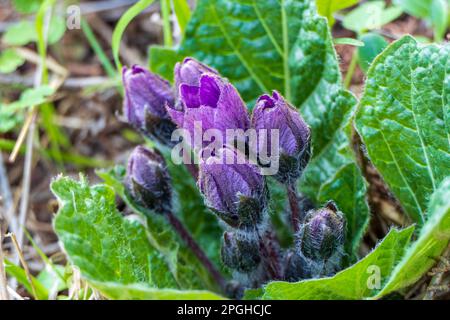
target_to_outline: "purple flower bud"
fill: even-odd
[[[329,202],[325,207],[317,210],[311,210],[307,215],[304,224],[300,227],[300,231],[297,235],[297,240],[298,248],[301,252],[303,256],[314,261],[326,262],[334,256],[339,256],[342,254],[345,237],[345,219],[342,213],[338,210],[333,202]]]
[[[217,71],[191,57],[186,57],[182,63],[177,63],[174,70],[175,76],[175,85],[178,89],[180,85],[185,84],[191,86],[199,86],[201,76],[206,73],[216,74],[218,75]]]
[[[200,78],[198,85],[191,85],[184,83],[179,86],[179,92],[181,103],[181,110],[168,107],[168,111],[172,119],[179,127],[188,130],[193,140],[196,125],[201,124],[201,134],[210,129],[218,129],[222,134],[223,143],[226,141],[226,129],[241,129],[246,130],[250,127],[250,122],[246,107],[237,90],[229,83],[218,75],[210,73],[204,73]],[[191,146],[198,148],[205,147],[208,143],[200,146],[194,146],[192,139]]]
[[[257,167],[248,163],[240,164],[235,159],[239,156],[236,150],[225,147],[217,151],[215,155],[200,163],[199,170],[199,178],[198,185],[205,199],[205,204],[218,215],[221,219],[234,228],[247,229],[252,229],[262,222],[267,204],[267,192],[263,176],[261,176]],[[226,161],[223,159],[233,159],[233,161]]]
[[[175,128],[175,124],[171,121],[166,109],[166,105],[174,106],[175,97],[169,83],[160,77],[139,66],[136,65],[129,69],[125,67],[123,69],[123,82],[125,90],[125,94],[123,111],[128,123],[143,133],[167,145],[172,145],[170,138],[172,133]]]
[[[171,186],[170,177],[167,171],[165,162],[162,156],[158,153],[138,145],[129,157],[126,180],[127,184],[127,188],[134,200],[141,205],[160,214],[168,213],[171,209]]]
[[[246,239],[242,239],[235,234],[231,232],[225,232],[223,236],[223,240],[221,249],[221,253],[222,261],[224,265],[239,272],[249,272],[257,268],[261,260],[259,252],[259,247],[257,242]]]
[[[288,103],[278,92],[274,91],[271,95],[263,95],[257,101],[252,117],[252,127],[258,131],[265,128],[268,132],[267,137],[260,139],[258,143],[260,150],[264,146],[271,151],[271,139],[270,130],[279,130],[279,146],[280,168],[276,178],[283,183],[289,182],[290,183],[298,179],[302,171],[309,161],[310,155],[310,144],[311,136],[310,129],[297,110],[292,107]]]

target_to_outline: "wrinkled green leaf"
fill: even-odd
[[[124,219],[117,210],[115,206],[115,195],[112,189],[103,185],[90,186],[83,176],[79,182],[65,177],[60,177],[51,184],[51,189],[57,197],[60,204],[60,209],[54,220],[54,228],[71,262],[78,267],[86,278],[98,281],[115,281],[121,283],[149,283],[149,258],[154,251],[147,238],[144,228],[139,222]]]
[[[25,62],[25,59],[18,54],[14,49],[5,49],[7,50],[3,50],[0,54],[0,73],[9,73],[13,72],[20,66]]]
[[[414,230],[414,226],[400,231],[393,228],[382,242],[369,254],[357,263],[329,278],[316,279],[301,281],[296,283],[280,282],[271,282],[265,288],[263,299],[317,300],[332,300],[337,299],[342,300],[370,298],[375,294],[377,289],[372,287],[373,284],[371,278],[377,275],[373,270],[378,270],[381,277],[381,283],[385,282],[388,278],[396,264],[401,258]]]
[[[158,73],[163,77],[173,83],[174,65],[183,59],[183,55],[173,49],[155,45],[150,47],[149,52],[150,62],[149,60],[150,69],[154,72]]]
[[[377,29],[390,22],[396,19],[401,15],[403,11],[400,7],[392,6],[386,8],[386,1],[372,1],[362,4],[346,15],[343,21],[343,25],[346,29],[351,30],[357,33],[362,33],[369,30]]]
[[[105,185],[89,186],[85,178],[81,177],[79,182],[62,176],[52,182],[51,189],[58,198],[60,205],[59,211],[54,220],[54,228],[71,262],[79,268],[83,276],[95,287],[107,296],[114,296],[118,294],[118,287],[141,288],[137,291],[130,290],[128,294],[136,293],[137,297],[127,296],[131,298],[143,298],[141,291],[153,292],[157,298],[157,288],[170,285],[177,290],[175,281],[168,281],[172,270],[169,270],[167,261],[159,256],[159,252],[152,246],[152,242],[143,225],[135,219],[125,219],[117,210],[115,206],[115,195],[113,189]],[[208,293],[200,293],[199,298],[204,294],[208,296]]]
[[[388,46],[388,42],[381,35],[374,33],[368,33],[363,35],[360,39],[365,45],[359,48],[358,49],[358,60],[360,68],[366,73],[374,59]]]
[[[356,126],[367,148],[368,154],[373,163],[411,218],[420,224],[424,222],[429,198],[446,176],[450,167],[450,124],[449,109],[450,79],[449,66],[450,46],[420,45],[409,35],[388,47],[374,62],[368,73],[368,78],[365,90],[356,119]]]
[[[304,0],[283,1],[273,0],[266,1],[248,0],[200,0],[188,25],[184,40],[176,52],[179,57],[192,56],[214,67],[234,84],[250,107],[259,95],[277,90],[301,110],[303,116],[313,130],[313,158],[300,183],[301,190],[318,203],[318,194],[323,184],[330,183],[337,173],[345,166],[354,162],[352,151],[349,145],[349,132],[342,132],[349,127],[355,104],[355,98],[343,89],[338,62],[326,20],[317,15],[314,1]],[[163,75],[168,76],[168,65],[172,66],[175,54],[169,54],[166,60],[162,50],[151,50],[151,66],[154,71],[163,71]],[[351,177],[351,183],[357,182],[361,179],[359,171],[355,170],[356,177]],[[358,211],[367,219],[366,205]],[[348,198],[353,199],[354,194],[347,194]],[[355,203],[362,203],[359,199],[355,199]]]
[[[147,229],[149,233],[149,238],[153,246],[162,254],[170,269],[180,286],[184,288],[203,288],[201,287],[216,288],[203,267],[184,244],[179,241],[178,237],[164,217],[149,211],[136,203],[124,188],[125,168],[118,166],[110,171],[101,171],[97,173],[108,184],[114,188],[114,189],[134,211],[142,216],[147,221]],[[194,197],[199,193],[195,190],[188,191],[187,183],[191,180],[189,176],[186,178],[182,172],[178,172],[178,177],[185,180],[184,183],[174,184],[177,188],[184,186],[182,196],[185,200],[178,205],[183,209],[174,211],[181,213],[180,217],[196,239],[203,248],[209,257],[214,257],[216,262],[218,262],[218,258],[220,238],[220,230],[217,226],[217,219],[208,218],[209,213],[205,214],[204,210],[198,207],[203,203]],[[185,214],[190,216],[186,220]],[[195,211],[195,215],[191,214]]]
[[[338,11],[346,9],[358,3],[360,1],[358,0],[316,0],[318,11],[319,14],[327,18],[329,23],[330,27],[334,25],[335,21],[333,14]]]
[[[378,295],[379,297],[413,284],[426,272],[435,264],[439,257],[449,244],[450,234],[450,177],[447,177],[441,185],[432,196],[429,204],[427,221],[422,229],[418,238],[408,250],[403,258],[394,270],[389,280],[382,290]]]
[[[184,291],[172,289],[159,289],[151,288],[138,284],[129,284],[125,285],[112,282],[93,282],[94,286],[103,292],[105,292],[107,298],[119,300],[222,300],[224,298],[212,292],[200,290],[186,290]]]

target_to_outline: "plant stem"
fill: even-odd
[[[161,5],[161,9],[163,20],[164,40],[164,46],[167,47],[172,47],[173,45],[171,28],[170,19],[170,0],[162,0],[160,1]]]
[[[289,184],[287,187],[287,192],[290,206],[291,210],[291,221],[295,232],[299,232],[299,225],[301,221],[300,213],[299,200],[299,199],[296,188],[294,184]]]
[[[358,60],[358,48],[355,48],[352,57],[352,59],[348,68],[346,76],[344,81],[344,85],[346,89],[349,89],[353,78],[354,73],[356,69]]]
[[[283,276],[280,267],[281,265],[279,259],[278,251],[275,246],[279,247],[276,242],[274,234],[270,231],[265,234],[263,238],[257,230],[259,245],[263,252],[263,256],[268,258],[268,261],[265,261],[272,280],[282,280]]]
[[[182,239],[208,271],[216,282],[217,282],[223,292],[225,292],[226,282],[222,275],[206,255],[204,252],[193,238],[187,229],[183,225],[179,219],[171,212],[166,214],[166,215],[169,222],[179,235]]]

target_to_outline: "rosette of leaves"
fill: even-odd
[[[366,184],[354,159],[350,141],[352,121],[356,111],[356,99],[343,89],[337,60],[326,20],[318,16],[313,1],[301,0],[286,1],[200,0],[186,29],[184,40],[177,50],[151,48],[152,68],[170,80],[173,70],[167,67],[190,55],[216,68],[238,88],[248,105],[253,105],[257,96],[276,89],[300,109],[313,134],[312,144],[313,152],[312,160],[299,183],[299,189],[318,205],[330,200],[335,201],[347,220],[346,252],[350,261],[355,260],[358,247],[368,221],[369,211],[365,200]],[[393,229],[368,256],[332,277],[296,282],[272,282],[260,289],[247,292],[247,298],[284,299],[347,299],[378,298],[414,283],[431,267],[447,245],[450,235],[448,198],[450,191],[450,182],[447,174],[449,149],[448,140],[448,46],[421,47],[408,36],[389,47],[376,59],[368,73],[368,84],[356,118],[356,126],[364,141],[370,158],[411,218],[418,222],[416,229],[417,239],[411,243],[414,226],[401,230]],[[198,289],[217,290],[191,258],[190,253],[161,221],[150,219],[141,223],[122,217],[115,207],[114,190],[135,212],[142,213],[143,209],[130,201],[122,186],[123,168],[100,174],[107,183],[90,187],[84,179],[79,182],[65,178],[58,178],[51,187],[60,200],[61,208],[55,220],[55,229],[71,262],[79,267],[83,276],[106,296],[113,298],[218,298],[217,294]],[[218,251],[219,235],[204,231],[212,224],[196,192],[192,198],[187,191],[179,194],[177,205],[185,222],[204,246],[208,254]],[[177,188],[196,188],[189,182],[173,168],[172,177]],[[368,286],[370,266],[379,267],[379,285]],[[282,214],[285,208],[275,205],[273,215]],[[282,193],[271,183],[274,192],[283,200]],[[197,213],[195,221],[188,219],[192,210]],[[422,186],[417,182],[423,178],[425,182]],[[198,216],[206,219],[198,223]],[[393,127],[398,131],[394,138]]]

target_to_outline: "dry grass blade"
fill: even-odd
[[[2,248],[2,243],[3,239],[2,234],[2,228],[0,224],[0,300],[8,300],[10,299],[7,287],[7,282],[5,270],[4,265],[4,256]]]
[[[18,255],[23,268],[24,268],[27,279],[30,284],[34,298],[38,300],[36,289],[32,280],[32,277],[22,251],[18,244],[17,239],[15,235],[11,233],[7,234],[7,236],[11,238],[12,241]]]
[[[14,290],[10,287],[8,286],[7,288],[8,292],[12,298],[14,298],[16,300],[25,300],[24,297],[23,297],[20,295]]]
[[[2,210],[0,214],[0,219],[3,215],[3,219],[6,220],[6,228],[8,227],[13,231],[11,232],[16,232],[16,222],[14,212],[14,203],[10,185],[7,173],[4,164],[3,160],[3,156],[0,152],[0,198],[2,202]]]
[[[41,59],[39,55],[35,52],[29,49],[25,48],[15,48],[16,52],[25,59],[37,65],[41,63]],[[63,77],[67,77],[68,73],[69,74],[68,70],[56,62],[57,61],[50,57],[46,57],[46,64],[49,70],[50,70]]]

